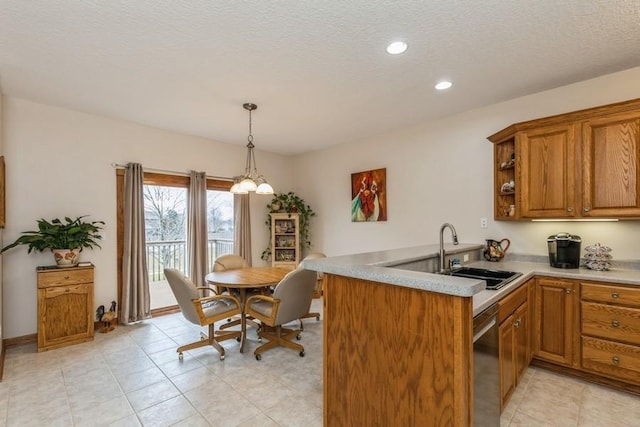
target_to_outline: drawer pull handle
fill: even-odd
[[[572,289],[570,288],[566,288],[565,291],[566,294],[570,294],[572,293]]]
[[[521,322],[519,318],[518,321],[517,319],[514,323],[514,327],[516,328],[519,328]]]
[[[619,322],[616,320],[612,320],[611,325],[611,326],[615,328],[619,327]]]
[[[612,359],[612,364],[617,366],[618,364],[619,366],[620,361],[619,357],[615,356],[613,356]]]
[[[66,280],[70,279],[69,278],[68,274],[67,276],[64,276],[65,281]]]
[[[68,288],[67,289],[66,288],[64,292],[66,293],[69,293],[70,291],[70,289]]]
[[[619,293],[615,292],[612,292],[611,295],[611,297],[615,299],[619,298]]]

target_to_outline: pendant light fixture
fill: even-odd
[[[272,186],[268,184],[266,180],[263,176],[258,174],[257,169],[254,152],[254,147],[253,140],[251,115],[252,111],[257,109],[257,105],[252,103],[244,103],[243,108],[249,111],[249,130],[246,162],[244,174],[234,178],[234,183],[230,190],[233,194],[246,194],[250,192],[256,192],[256,194],[274,194]]]

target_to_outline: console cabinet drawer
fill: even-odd
[[[636,383],[640,383],[640,349],[639,347],[588,337],[582,337],[582,368],[588,370]]]
[[[66,268],[59,271],[55,270],[49,270],[45,272],[40,272],[37,276],[37,284],[38,288],[44,288],[54,286],[58,286],[85,283],[92,283],[94,275],[93,268],[79,268]]]
[[[627,287],[611,285],[592,284],[588,283],[581,283],[581,296],[583,300],[588,300],[593,301],[640,308],[640,287]]]
[[[640,309],[629,308],[581,301],[582,327],[582,334],[600,337],[640,345]]]

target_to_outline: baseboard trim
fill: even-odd
[[[556,365],[554,363],[534,358],[531,362],[531,365],[549,370],[561,374],[584,380],[593,383],[606,386],[631,393],[636,395],[640,395],[640,386],[631,384],[623,381],[610,378],[594,373],[584,371],[577,369]]]
[[[37,342],[37,333],[33,333],[35,334],[31,334],[23,336],[10,338],[3,340],[3,348],[14,346],[28,344]]]

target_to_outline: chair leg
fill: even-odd
[[[241,337],[241,331],[229,331],[223,332],[215,331],[213,323],[208,326],[209,333],[208,335],[201,332],[201,338],[199,341],[181,346],[176,350],[179,354],[179,359],[183,360],[183,352],[189,350],[209,345],[213,346],[220,354],[220,359],[224,361],[225,355],[225,350],[218,342],[229,339]]]
[[[320,320],[320,313],[318,312],[310,312],[300,318],[299,320],[300,326],[300,328],[303,332],[304,328],[302,320],[302,319],[315,317],[317,322],[318,321]]]
[[[300,357],[304,356],[304,348],[303,346],[292,341],[293,338],[298,336],[302,332],[298,329],[292,329],[284,328],[281,326],[276,326],[274,330],[263,324],[261,327],[261,332],[260,337],[268,339],[268,342],[258,347],[254,352],[254,354],[257,360],[261,360],[261,353],[277,346],[281,346],[293,349],[299,352]]]

